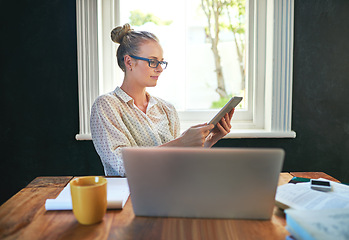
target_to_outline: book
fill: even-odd
[[[311,189],[309,182],[295,184],[291,183],[279,186],[277,189],[275,200],[278,207],[284,209],[290,208],[302,210],[328,209],[345,208],[349,208],[349,186],[339,183],[331,181],[332,188],[332,192],[323,192]]]
[[[335,209],[313,210],[303,210],[289,209],[285,210],[286,216],[286,221],[287,225],[286,228],[295,239],[300,240],[329,240],[327,239],[345,240],[349,239],[349,207],[344,209]]]
[[[128,198],[130,193],[128,185],[126,178],[107,178],[107,209],[122,209],[124,206]],[[46,199],[45,206],[46,210],[72,210],[72,205],[70,188],[70,184],[67,185],[61,192],[56,199]]]

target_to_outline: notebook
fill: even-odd
[[[270,219],[272,214],[275,201],[275,194],[278,183],[279,174],[282,168],[285,152],[281,149],[233,148],[179,148],[145,147],[143,148],[123,148],[122,153],[134,212],[136,216],[169,217],[212,218],[247,219]]]
[[[106,177],[107,181],[107,209],[122,209],[126,203],[128,199],[129,195],[129,191],[128,184],[126,178],[110,177]],[[72,204],[70,188],[69,182],[55,199],[46,199],[45,206],[45,210],[72,210]]]

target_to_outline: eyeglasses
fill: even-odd
[[[135,56],[131,55],[129,56],[135,59],[146,61],[148,61],[150,69],[151,68],[157,68],[159,65],[160,64],[162,68],[162,69],[166,69],[168,62],[164,61],[159,61],[155,59],[151,59]]]

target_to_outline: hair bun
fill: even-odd
[[[111,31],[111,38],[113,42],[121,44],[120,43],[122,42],[123,38],[127,33],[132,31],[131,26],[127,23],[122,26],[119,26],[115,28]]]

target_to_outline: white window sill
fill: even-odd
[[[271,131],[255,129],[234,129],[224,137],[225,139],[240,138],[295,138],[296,136],[296,132],[292,131],[285,132],[281,131]]]
[[[230,133],[225,136],[224,139],[243,138],[295,138],[296,136],[296,132],[292,131],[287,132],[271,131],[262,130],[250,129],[233,129]],[[80,141],[81,140],[92,140],[91,134],[76,134],[75,138]]]
[[[92,140],[92,138],[91,134],[76,134],[75,137],[75,139],[79,141],[88,140]]]

